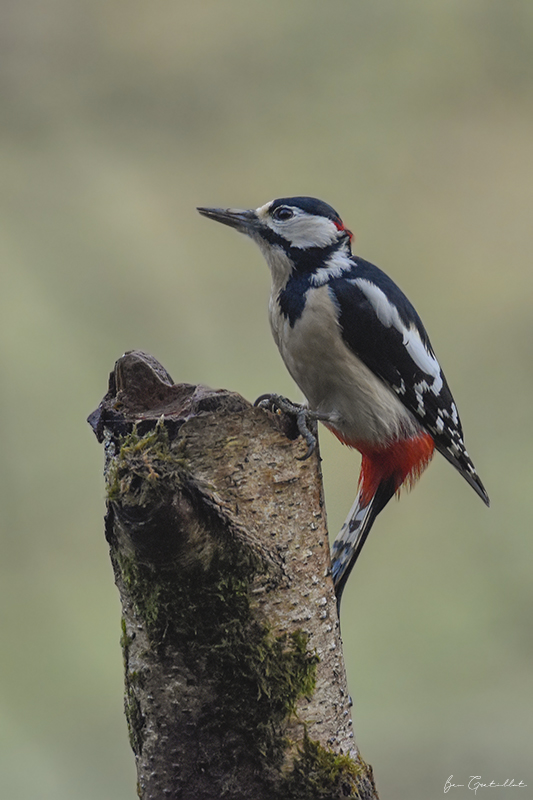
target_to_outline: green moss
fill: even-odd
[[[207,662],[217,676],[218,692],[223,701],[214,728],[239,732],[247,750],[251,750],[274,766],[280,766],[288,743],[282,733],[286,721],[295,711],[298,698],[304,695],[311,695],[314,690],[317,656],[309,652],[307,636],[301,630],[289,635],[276,636],[265,626],[251,623],[245,627],[234,626],[229,635],[209,652]],[[238,755],[233,741],[231,757],[235,759]]]
[[[126,680],[126,691],[124,701],[124,709],[127,722],[130,745],[136,756],[141,754],[144,739],[143,732],[146,722],[144,715],[142,713],[141,707],[132,686]]]
[[[156,632],[158,628],[158,622],[166,612],[168,604],[163,597],[164,592],[161,580],[161,571],[148,564],[142,564],[133,556],[129,556],[117,551],[116,558],[121,573],[124,586],[129,595],[132,599],[135,612],[146,624],[152,631]]]
[[[346,755],[340,755],[326,749],[320,743],[309,738],[306,731],[304,735],[303,744],[293,762],[291,771],[287,774],[282,784],[279,788],[279,800],[317,800],[321,798],[344,797],[358,798],[361,780],[366,782],[367,766],[362,762],[357,762]]]
[[[132,686],[138,686],[142,688],[145,684],[145,680],[143,676],[140,672],[135,670],[130,670],[127,677],[129,682]]]
[[[144,681],[142,675],[137,671],[129,670],[129,650],[134,639],[128,635],[126,622],[123,616],[121,622],[121,635],[120,642],[122,650],[125,675],[125,686],[124,709],[127,722],[130,744],[134,752],[138,755],[141,753],[144,739],[143,732],[146,722],[138,699],[136,693],[136,687],[142,688]]]
[[[140,437],[136,425],[132,432],[122,438],[117,455],[111,464],[107,474],[106,493],[109,501],[118,501],[126,496],[129,504],[143,505],[151,494],[156,491],[163,471],[168,472],[169,467],[183,465],[171,453],[168,432],[164,422],[160,420],[153,429]]]
[[[135,611],[146,627],[152,646],[161,656],[169,646],[177,648],[184,656],[187,665],[196,672],[202,670],[201,680],[211,682],[219,700],[210,713],[206,727],[222,736],[229,730],[235,735],[225,758],[239,759],[237,739],[253,757],[261,756],[280,764],[287,744],[280,732],[284,722],[294,711],[299,697],[313,694],[318,657],[308,649],[308,636],[300,631],[276,637],[268,626],[258,623],[250,612],[249,581],[254,571],[253,564],[241,554],[231,560],[231,566],[216,556],[206,571],[198,566],[184,574],[139,562],[133,557],[117,554],[117,563]]]
[[[126,622],[123,616],[121,619],[121,634],[120,643],[124,656],[126,662],[127,660],[127,653],[130,646],[133,640],[127,633]]]

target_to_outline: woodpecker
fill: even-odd
[[[402,486],[411,487],[429,464],[436,448],[460,473],[488,506],[489,498],[464,445],[462,429],[457,408],[420,317],[397,285],[379,268],[351,252],[352,235],[334,209],[323,201],[310,197],[278,198],[254,210],[199,208],[200,213],[251,237],[257,243],[271,271],[272,283],[268,314],[272,332],[286,367],[308,401],[306,410],[279,397],[276,405],[295,414],[312,451],[314,441],[302,415],[323,422],[341,442],[360,451],[362,459],[356,500],[332,547],[332,573],[338,600],[376,517]]]

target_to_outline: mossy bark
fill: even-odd
[[[318,453],[301,462],[306,449],[289,420],[257,409],[234,393],[176,384],[152,356],[132,351],[116,362],[105,398],[89,420],[106,452],[105,472],[108,502],[106,533],[123,610],[121,639],[125,672],[125,708],[131,744],[137,764],[139,798],[197,800],[291,800],[318,798],[377,798],[370,767],[362,759],[354,742],[334,591],[329,573],[329,551]]]

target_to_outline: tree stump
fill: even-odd
[[[354,740],[335,597],[331,577],[319,454],[302,461],[306,448],[289,418],[256,408],[233,392],[175,383],[155,358],[135,350],[118,360],[110,377],[108,393],[89,420],[99,440],[105,444],[105,475],[107,496],[106,535],[122,607],[122,645],[125,674],[125,712],[138,772],[138,796],[144,800],[170,798],[189,800],[279,800],[352,797],[367,800],[377,798],[371,768],[362,760]]]

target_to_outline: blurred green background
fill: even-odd
[[[499,782],[511,777],[533,786],[533,681],[531,664],[532,464],[533,224],[533,4],[528,0],[488,0],[271,2],[198,0],[194,3],[129,0],[3,0],[1,15],[1,357],[2,361],[0,797],[29,800],[128,800],[135,796],[135,774],[123,717],[118,600],[101,525],[104,508],[101,449],[84,420],[102,398],[113,362],[127,349],[142,348],[156,355],[176,380],[228,387],[251,399],[270,390],[300,399],[278,356],[267,325],[268,269],[252,243],[198,216],[195,205],[255,207],[279,195],[312,194],[332,203],[356,234],[356,252],[387,270],[419,308],[458,402],[470,451],[492,499],[490,512],[448,464],[438,457],[413,494],[389,505],[379,520],[343,598],[343,632],[358,744],[373,766],[382,799],[426,800],[440,796],[448,775],[465,784],[471,774]],[[330,531],[336,533],[354,498],[359,459],[322,431],[321,440]],[[508,797],[510,789],[492,789],[491,800]]]

